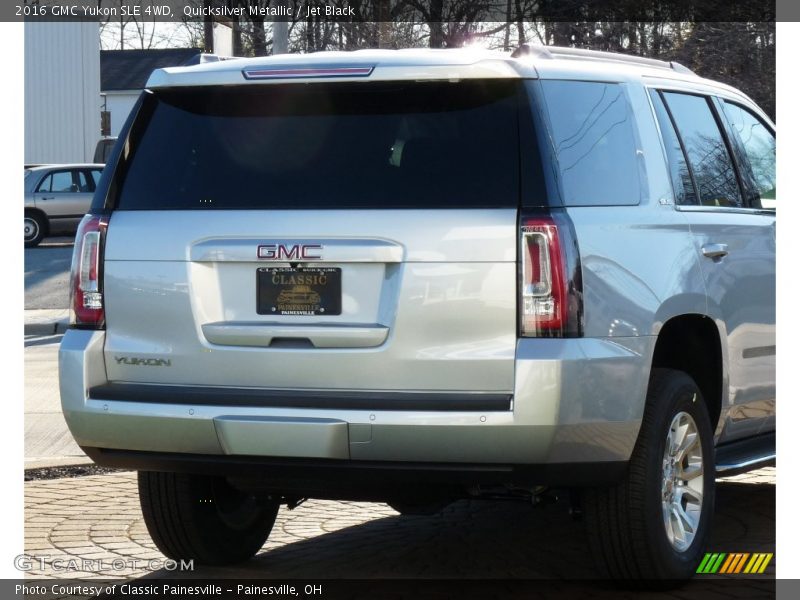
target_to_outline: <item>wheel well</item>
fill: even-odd
[[[718,330],[712,319],[702,315],[684,315],[670,319],[664,324],[659,333],[654,353],[652,368],[670,368],[683,371],[691,376],[702,392],[709,414],[712,428],[716,428],[720,416],[722,395],[722,367],[721,344]]]
[[[42,210],[35,208],[26,208],[24,212],[25,216],[31,215],[39,217],[45,234],[49,233],[49,221],[46,214]]]

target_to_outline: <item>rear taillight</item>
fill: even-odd
[[[105,324],[104,315],[102,268],[103,254],[108,217],[87,214],[81,221],[76,235],[71,267],[71,313],[70,322],[72,326],[87,329],[103,329]]]
[[[565,214],[547,214],[523,215],[520,221],[520,282],[519,287],[520,309],[520,335],[526,337],[579,337],[582,333],[582,300],[579,259],[571,224]]]

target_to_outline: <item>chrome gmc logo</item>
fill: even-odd
[[[257,247],[257,255],[259,259],[276,260],[284,260],[288,261],[295,260],[307,260],[322,259],[321,252],[324,246],[317,244],[297,244],[293,245],[275,244],[264,244]]]

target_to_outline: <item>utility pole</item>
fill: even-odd
[[[272,51],[273,55],[288,53],[288,21],[286,16],[277,16],[273,22],[272,27],[273,36]],[[290,6],[290,0],[272,0],[274,8],[282,8],[285,14]]]
[[[378,34],[378,48],[388,48],[391,46],[390,41],[391,23],[390,6],[390,0],[377,0]]]
[[[203,17],[204,21],[204,52],[210,54],[214,52],[213,18],[210,14],[210,9],[212,4],[212,0],[203,0],[203,5],[205,16]]]

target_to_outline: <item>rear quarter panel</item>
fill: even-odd
[[[636,381],[625,387],[640,417],[643,410],[655,342],[662,327],[671,318],[687,314],[708,314],[705,285],[695,244],[686,216],[675,210],[674,196],[657,127],[647,95],[641,85],[628,85],[630,99],[636,119],[640,146],[638,152],[646,182],[640,204],[632,206],[591,206],[569,207],[567,211],[575,227],[581,259],[584,297],[584,331],[586,337],[610,339],[628,349],[641,354],[641,369]]]

